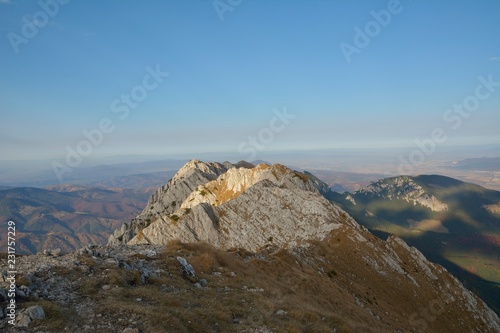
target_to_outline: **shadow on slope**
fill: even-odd
[[[500,315],[500,283],[494,281],[490,281],[479,276],[467,270],[448,259],[443,248],[442,239],[442,235],[432,235],[435,233],[427,233],[421,237],[415,237],[411,238],[405,237],[401,237],[406,241],[408,245],[416,247],[425,255],[428,260],[439,264],[444,267],[461,281],[467,289],[471,290],[476,294],[494,311]],[[393,234],[381,230],[369,229],[373,234],[379,238],[385,240]],[[491,254],[490,250],[484,250],[481,254]],[[477,242],[481,243],[482,241],[478,239]],[[498,250],[497,246],[493,244],[494,247]],[[489,242],[486,239],[485,243]]]

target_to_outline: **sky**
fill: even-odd
[[[500,0],[465,1],[459,0],[425,1],[224,0],[116,1],[0,0],[0,160],[55,160],[67,166],[76,166],[82,159],[121,155],[162,155],[197,152],[227,152],[253,156],[259,151],[412,147],[438,146],[500,144]]]

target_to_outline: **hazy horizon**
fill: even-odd
[[[499,144],[500,106],[500,46],[495,42],[500,36],[500,3],[496,1],[469,2],[443,1],[432,3],[404,1],[311,2],[235,1],[232,6],[216,7],[215,2],[151,1],[146,3],[109,1],[104,3],[4,0],[0,2],[0,32],[4,34],[0,47],[0,79],[2,120],[0,135],[1,160],[29,160],[50,159],[72,170],[89,159],[115,155],[177,155],[190,152],[233,152],[245,159],[248,155],[265,151],[412,147],[433,153],[434,147]],[[75,152],[81,157],[68,162],[67,157]]]
[[[32,180],[59,183],[79,179],[95,166],[109,165],[125,171],[135,167],[119,163],[144,165],[147,172],[166,169],[154,161],[199,159],[215,161],[267,160],[304,168],[392,175],[451,171],[453,161],[482,157],[500,157],[500,92],[500,46],[494,43],[500,36],[500,24],[495,14],[500,12],[500,3],[492,1],[475,3],[446,1],[430,5],[420,2],[401,1],[315,2],[291,1],[284,5],[277,2],[241,1],[220,6],[220,2],[190,3],[181,1],[140,3],[111,1],[94,5],[87,3],[50,0],[37,3],[19,0],[0,0],[0,31],[6,35],[0,46],[3,61],[0,65],[1,108],[3,121],[0,126],[1,171],[0,183]]]
[[[481,146],[438,146],[435,153],[428,156],[422,163],[413,166],[413,172],[406,172],[399,170],[401,166],[400,157],[414,150],[410,147],[395,149],[336,149],[293,151],[261,151],[253,160],[234,152],[211,152],[170,155],[138,155],[98,157],[87,158],[78,166],[59,180],[52,167],[53,160],[31,160],[3,161],[0,167],[0,186],[17,186],[40,187],[65,183],[84,184],[100,179],[169,171],[175,173],[187,160],[196,159],[208,162],[216,161],[221,162],[227,161],[235,163],[243,159],[252,162],[257,160],[272,163],[280,163],[296,169],[324,173],[355,173],[366,176],[367,179],[377,180],[381,178],[406,174],[416,175],[423,174],[439,174],[478,184],[488,188],[500,190],[499,145],[485,145]],[[482,166],[478,168],[475,160],[475,168],[470,169],[470,159],[477,159]]]

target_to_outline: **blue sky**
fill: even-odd
[[[33,159],[65,159],[67,146],[75,149],[85,137],[81,131],[97,129],[102,119],[110,119],[113,127],[92,150],[92,157],[129,154],[162,155],[196,152],[234,152],[251,144],[247,137],[266,134],[277,110],[285,110],[296,117],[260,144],[266,151],[329,148],[412,147],[415,140],[429,139],[434,128],[442,128],[448,137],[444,145],[500,143],[500,87],[496,87],[460,124],[443,119],[447,109],[475,94],[479,75],[500,83],[500,0],[469,1],[400,1],[387,26],[376,23],[372,12],[388,11],[391,1],[219,0],[219,10],[231,8],[220,14],[212,1],[193,0],[163,1],[70,1],[54,11],[54,0],[34,1],[0,0],[0,147],[2,160]],[[142,84],[149,70],[157,68],[168,74],[123,120],[113,110],[112,103]],[[379,27],[367,46],[358,49],[348,62],[340,46],[343,42],[355,46],[356,26],[363,32],[369,24]],[[38,24],[38,34],[27,39],[23,33],[25,22]],[[41,3],[49,3],[54,15],[45,25]]]

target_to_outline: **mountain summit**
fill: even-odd
[[[500,322],[496,314],[442,267],[430,262],[415,247],[409,247],[401,238],[390,236],[386,242],[376,237],[358,223],[335,203],[326,199],[328,186],[310,174],[297,172],[279,164],[254,166],[248,163],[207,163],[192,159],[166,185],[158,189],[140,215],[110,236],[109,245],[169,245],[173,240],[188,243],[203,241],[223,250],[249,251],[266,260],[278,260],[274,256],[281,251],[291,254],[299,268],[312,267],[319,275],[329,277],[331,284],[328,288],[346,288],[351,295],[341,301],[346,306],[360,307],[377,319],[369,327],[378,327],[379,331],[391,331],[396,328],[418,332],[446,331],[463,332],[481,331],[494,332],[500,331]],[[448,208],[434,196],[427,194],[417,182],[405,177],[374,185],[363,190],[369,195],[393,197],[409,203],[422,205],[433,211],[442,211]],[[437,304],[441,309],[426,319],[425,312]],[[373,300],[364,298],[363,293],[372,295]],[[279,274],[288,274],[288,267]],[[272,254],[270,258],[261,253]]]
[[[344,224],[360,228],[357,224],[335,205],[324,198],[321,193],[325,188],[325,184],[313,177],[291,170],[280,164],[270,166],[265,164],[255,166],[241,162],[235,165],[228,163],[205,163],[192,159],[169,182],[152,196],[145,210],[129,224],[116,231],[109,239],[109,245],[122,243],[133,244],[166,244],[169,240],[178,239],[185,242],[204,241],[223,249],[240,247],[253,251],[270,244],[282,247],[296,246],[306,240],[319,240],[325,238],[330,232]]]
[[[326,199],[328,187],[313,175],[292,170],[280,164],[210,163],[193,160],[182,167],[172,179],[153,194],[142,213],[112,234],[106,247],[91,246],[62,256],[56,254],[19,257],[16,264],[18,273],[19,305],[18,327],[7,328],[6,320],[0,320],[0,328],[12,332],[141,332],[337,332],[500,332],[500,319],[483,301],[465,287],[444,268],[427,260],[418,249],[409,246],[400,238],[392,236],[385,241],[373,235],[336,204]],[[1,288],[9,288],[6,282],[0,282]],[[5,300],[0,288],[0,303]],[[0,258],[1,266],[8,260]],[[47,315],[35,316],[34,312]]]

